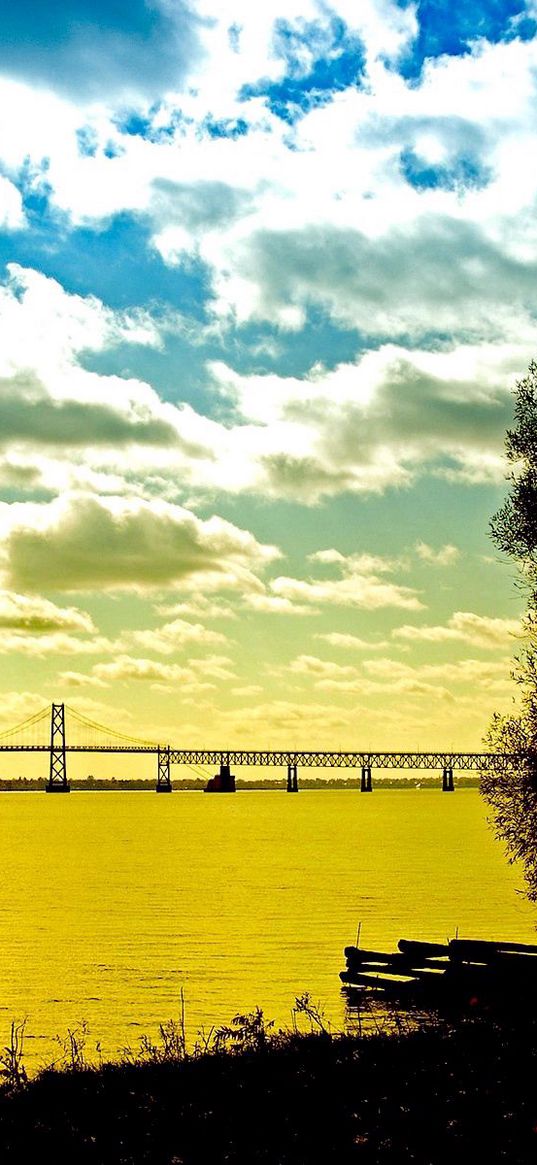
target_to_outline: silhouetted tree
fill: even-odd
[[[506,434],[506,455],[512,467],[508,476],[510,490],[507,499],[490,524],[492,538],[501,551],[509,555],[517,565],[520,583],[526,595],[527,606],[523,624],[523,647],[515,662],[514,677],[521,689],[520,714],[511,717],[494,716],[485,739],[489,749],[513,756],[513,764],[484,775],[481,790],[491,808],[497,833],[506,843],[510,860],[522,860],[528,885],[528,896],[537,902],[537,362],[531,361],[526,377],[515,388],[514,426]]]

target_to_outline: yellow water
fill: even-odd
[[[185,988],[187,1037],[259,1004],[279,1024],[288,1024],[295,996],[308,989],[337,1027],[344,1025],[344,1003],[338,978],[344,945],[354,941],[360,921],[362,946],[391,947],[402,936],[442,941],[455,935],[535,941],[536,910],[515,892],[523,884],[520,872],[507,865],[501,847],[485,824],[485,811],[477,791],[376,790],[370,797],[351,791],[301,792],[297,797],[278,792],[244,792],[223,798],[176,792],[168,798],[148,793],[73,793],[68,797],[50,797],[42,793],[4,794],[0,799],[0,850],[4,870],[0,892],[0,1043],[4,1044],[11,1020],[28,1016],[28,1060],[32,1068],[54,1053],[54,1037],[84,1018],[90,1025],[89,1052],[99,1040],[105,1056],[114,1056],[125,1044],[136,1046],[141,1032],[156,1033],[158,1022],[179,1013],[180,987]]]

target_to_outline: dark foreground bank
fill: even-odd
[[[171,1165],[308,1165],[312,1163],[419,1163],[437,1165],[465,1160],[533,1164],[537,1159],[537,1022],[528,1019],[495,1021],[486,1017],[412,1032],[363,1038],[287,1035],[236,1051],[218,1051],[174,1062],[111,1065],[68,1072],[49,1072],[18,1090],[0,1094],[0,1159],[4,1165],[33,1163],[50,1157],[56,1164]]]

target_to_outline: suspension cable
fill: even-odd
[[[108,727],[94,721],[66,705],[66,709],[73,718],[79,723],[86,727],[123,741],[141,745],[148,745],[153,747],[157,747],[156,742],[136,737]]]
[[[36,713],[25,720],[10,728],[0,732],[0,739],[1,739],[33,726],[45,718],[45,716],[50,717],[50,706],[48,705]]]

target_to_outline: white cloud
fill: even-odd
[[[314,638],[327,642],[332,646],[347,650],[359,651],[366,650],[379,650],[384,648],[388,645],[385,640],[380,640],[376,642],[365,640],[355,635],[335,632],[328,633],[317,633]]]
[[[187,644],[204,644],[213,645],[226,643],[226,636],[218,632],[209,629],[199,623],[194,624],[182,619],[176,619],[153,630],[139,630],[131,632],[130,637],[132,642],[148,650],[164,654],[171,654],[180,650]]]
[[[174,618],[180,618],[184,616],[207,619],[237,619],[236,613],[230,606],[220,602],[216,602],[199,593],[186,600],[170,604],[157,605],[155,609],[159,614]]]
[[[318,609],[308,603],[304,604],[297,603],[290,598],[272,594],[260,593],[252,593],[245,595],[245,605],[258,613],[262,613],[305,616],[311,616],[318,614]]]
[[[350,4],[341,0],[328,12],[317,4],[261,7],[237,17],[237,6],[203,5],[211,20],[200,30],[205,52],[193,62],[195,73],[184,93],[168,93],[156,109],[139,102],[138,111],[153,122],[152,140],[122,130],[112,103],[76,104],[4,78],[1,103],[17,112],[5,130],[1,156],[13,176],[30,160],[37,188],[47,182],[53,203],[76,222],[101,221],[122,210],[148,211],[154,222],[154,242],[170,263],[187,254],[199,255],[210,269],[222,312],[263,316],[293,328],[315,299],[352,326],[372,327],[394,336],[398,330],[428,331],[432,317],[437,325],[484,329],[493,336],[498,306],[507,303],[521,317],[533,277],[537,235],[530,222],[537,181],[526,160],[534,145],[535,42],[477,45],[472,53],[429,61],[420,81],[411,85],[384,63],[386,54],[397,53],[416,29],[416,11],[387,3]],[[274,22],[280,18],[300,26],[310,17],[327,25],[335,8],[366,43],[367,84],[338,93],[290,126],[273,115],[262,98],[241,99],[243,84],[282,76],[285,62],[274,52]],[[489,167],[489,181],[484,187],[413,189],[402,174],[401,151],[411,149],[428,161],[472,152]],[[245,214],[203,218],[210,183],[250,199]],[[234,138],[210,137],[206,118],[242,120],[250,132]],[[193,195],[185,202],[162,199],[163,182]],[[92,150],[79,150],[79,131],[91,137]],[[201,211],[191,215],[197,192]]]
[[[35,691],[21,690],[8,690],[2,691],[2,697],[0,711],[0,722],[3,732],[8,731],[48,706],[48,699]]]
[[[0,174],[0,227],[5,230],[18,230],[24,227],[25,221],[21,194],[15,185],[4,176]]]
[[[423,541],[419,541],[415,546],[416,554],[421,560],[429,565],[440,567],[445,567],[453,565],[460,557],[460,550],[455,546],[451,544],[447,544],[435,549]]]
[[[421,626],[405,625],[392,631],[393,638],[414,642],[460,642],[494,650],[514,643],[522,634],[520,620],[481,616],[471,612],[455,612],[448,620],[446,625]]]
[[[95,626],[89,614],[73,607],[63,608],[42,597],[35,595],[23,595],[1,589],[0,594],[0,629],[22,633],[41,634],[56,632],[82,632],[91,633],[95,631]]]
[[[297,603],[301,606],[312,604],[317,607],[329,605],[375,610],[389,607],[418,610],[424,607],[416,589],[387,581],[378,575],[394,570],[394,564],[389,560],[361,554],[345,556],[334,550],[318,552],[310,557],[322,564],[335,564],[341,577],[302,579],[280,576],[270,581],[270,593],[291,603]]]
[[[312,684],[315,690],[329,691],[349,696],[388,698],[397,692],[414,698],[429,697],[453,703],[458,701],[460,692],[469,687],[475,696],[486,694],[505,698],[512,695],[514,686],[510,674],[510,659],[505,659],[489,662],[473,659],[463,659],[453,663],[412,665],[387,657],[365,660],[358,666],[341,664],[302,653],[286,666],[286,674],[301,677]]]
[[[426,469],[468,481],[497,480],[503,475],[502,441],[510,410],[508,387],[532,350],[533,328],[499,342],[472,344],[434,351],[385,344],[331,370],[315,364],[303,378],[271,374],[242,376],[220,361],[209,365],[207,389],[218,403],[224,398],[235,408],[236,420],[225,423],[199,414],[191,405],[165,403],[151,386],[136,378],[96,373],[82,366],[83,351],[104,352],[118,343],[134,341],[157,347],[161,334],[146,313],[113,313],[96,298],[68,295],[57,283],[31,270],[12,266],[9,280],[0,291],[0,326],[5,339],[0,356],[0,443],[4,450],[3,481],[20,492],[40,487],[55,495],[75,490],[177,499],[177,492],[252,492],[268,498],[289,497],[312,505],[321,497],[345,492],[380,492],[391,486],[409,485]],[[128,450],[128,461],[118,468],[117,448]]]
[[[0,506],[0,528],[2,532],[2,558],[5,577],[25,590],[54,589],[65,591],[104,590],[166,591],[177,583],[198,588],[202,579],[206,587],[244,591],[263,589],[257,573],[278,556],[276,548],[259,543],[250,533],[217,517],[201,520],[190,511],[155,499],[151,502],[133,498],[99,498],[89,495],[65,496],[48,504],[13,504]]]
[[[117,644],[104,636],[93,636],[87,639],[61,632],[30,634],[26,632],[4,631],[0,638],[0,654],[41,658],[68,655],[94,655],[107,654],[115,650]]]
[[[91,687],[104,689],[111,686],[97,676],[92,674],[73,671],[64,671],[58,673],[57,680],[60,685],[78,689],[82,687]]]
[[[227,657],[211,656],[190,659],[187,666],[174,663],[167,663],[142,657],[134,657],[127,654],[120,654],[110,662],[94,664],[90,675],[105,683],[138,681],[146,683],[155,683],[171,686],[180,685],[182,693],[186,695],[195,691],[204,691],[214,688],[213,679],[227,681],[236,678]]]
[[[107,683],[133,680],[146,682],[155,681],[174,683],[188,682],[192,675],[189,669],[176,664],[165,664],[159,661],[131,657],[126,655],[122,655],[110,662],[95,665],[92,671],[92,677]]]

